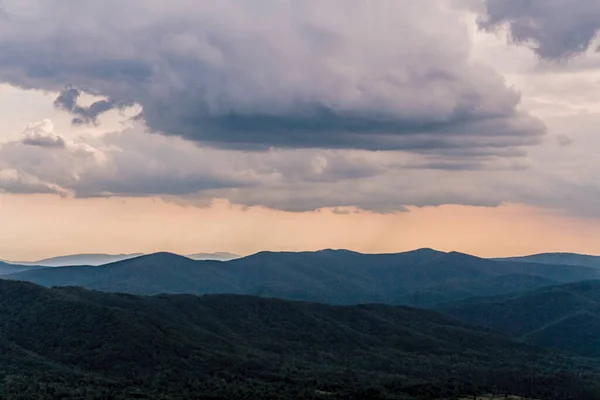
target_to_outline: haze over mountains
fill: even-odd
[[[97,266],[136,257],[143,255],[142,253],[135,253],[131,254],[120,254],[116,255],[106,254],[77,254],[53,257],[31,262],[25,261],[6,261],[7,263],[19,265],[28,265],[50,267],[58,267],[69,266],[84,265]]]
[[[130,254],[119,254],[115,255],[109,254],[76,254],[53,257],[31,262],[32,261],[3,261],[8,264],[53,267],[76,266],[88,265],[86,266],[97,266],[138,257],[144,255],[143,253],[134,253]],[[214,253],[198,253],[189,255],[186,257],[196,260],[216,260],[225,261],[241,257],[227,252],[216,252]]]

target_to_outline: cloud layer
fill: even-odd
[[[249,150],[264,150],[270,147],[387,150],[445,153],[466,149],[468,154],[513,150],[538,143],[545,130],[543,123],[519,109],[520,94],[506,85],[498,72],[470,60],[470,41],[462,13],[448,1],[432,0],[423,5],[411,0],[380,1],[351,0],[323,2],[319,0],[276,0],[201,2],[178,0],[168,2],[133,0],[128,2],[83,0],[66,10],[64,1],[54,0],[21,2],[5,0],[0,3],[4,12],[0,33],[0,80],[27,88],[62,91],[55,105],[72,113],[76,124],[94,122],[99,115],[112,108],[135,104],[142,105],[142,117],[152,131],[183,137],[209,146]],[[81,90],[107,98],[85,107],[77,103]]]
[[[18,139],[0,145],[0,191],[15,193],[55,193],[63,196],[86,197],[137,197],[154,196],[194,205],[205,205],[216,199],[225,199],[232,203],[247,206],[258,206],[298,212],[324,208],[333,208],[343,211],[354,208],[379,212],[405,211],[408,206],[433,206],[452,204],[493,207],[505,203],[523,203],[566,209],[584,215],[599,215],[594,199],[600,192],[593,173],[583,177],[581,165],[592,166],[589,159],[580,156],[577,163],[567,167],[557,164],[561,174],[544,171],[523,158],[482,156],[417,155],[410,152],[390,151],[384,153],[361,150],[301,149],[273,149],[263,152],[246,152],[193,146],[183,139],[144,132],[143,126],[99,136],[84,136],[71,140],[55,132],[52,123],[47,120],[29,125]],[[65,144],[60,146],[44,144],[57,142]],[[30,144],[32,136],[36,138],[36,144]],[[563,148],[554,144],[556,151]],[[600,170],[597,164],[592,171]]]
[[[29,124],[18,140],[0,144],[0,190],[19,193],[52,193],[80,197],[119,196],[159,196],[195,204],[205,204],[216,198],[247,206],[262,206],[293,211],[304,211],[327,207],[356,207],[377,211],[402,211],[406,205],[443,204],[447,202],[473,204],[497,204],[491,196],[484,198],[468,192],[459,194],[453,177],[458,173],[476,175],[482,171],[514,171],[527,167],[520,159],[487,156],[482,158],[474,157],[467,161],[462,157],[417,156],[408,152],[390,152],[380,153],[361,150],[273,149],[266,152],[246,152],[196,147],[181,139],[145,133],[141,127],[95,137],[85,136],[71,141],[56,133],[50,120]],[[443,176],[445,180],[432,187],[427,176],[436,181],[436,176]]]
[[[599,20],[597,2],[576,0],[577,6],[569,8],[560,0],[432,0],[428,1],[306,0],[225,0],[217,2],[138,0],[128,2],[85,0],[68,4],[58,0],[0,0],[0,81],[23,88],[55,92],[54,107],[69,114],[77,127],[100,124],[108,111],[138,105],[141,111],[132,129],[102,135],[74,137],[57,132],[49,120],[29,125],[19,138],[0,144],[0,191],[16,193],[55,193],[65,196],[158,196],[192,204],[205,204],[215,199],[227,199],[235,204],[301,211],[330,207],[354,207],[381,212],[403,211],[406,207],[451,204],[494,206],[507,202],[532,204],[599,216],[594,200],[600,191],[595,178],[600,168],[577,130],[587,123],[568,123],[554,132],[550,146],[539,145],[551,122],[539,120],[523,109],[521,95],[498,71],[477,61],[463,3],[479,5],[481,30],[507,29],[514,43],[531,47],[544,64],[563,69],[555,60],[592,50]],[[574,91],[568,80],[552,97],[546,91],[534,99],[549,109],[564,109]],[[586,79],[586,108],[593,109],[595,97]],[[534,63],[539,61],[525,49],[508,48],[528,55]],[[529,74],[523,82],[538,82]]]

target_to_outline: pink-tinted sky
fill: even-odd
[[[182,205],[157,199],[124,198],[79,200],[58,198],[54,196],[32,196],[0,195],[0,218],[6,223],[0,233],[0,253],[7,259],[28,261],[59,254],[100,252],[119,253],[170,251],[185,254],[200,252],[228,251],[243,255],[266,249],[291,251],[330,248],[345,248],[365,252],[396,252],[428,247],[449,251],[455,250],[488,257],[554,251],[596,252],[600,225],[584,218],[565,217],[552,212],[516,205],[493,208],[461,206],[426,207],[392,215],[365,212],[339,213],[328,210],[300,213],[285,212],[262,208],[244,209],[221,201],[205,208]]]

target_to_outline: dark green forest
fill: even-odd
[[[488,393],[506,393],[541,399],[600,399],[600,368],[589,360],[551,353],[488,331],[453,320],[434,312],[399,306],[373,305],[337,306],[233,295],[162,295],[151,297],[96,292],[70,287],[49,289],[23,282],[0,281],[0,398],[5,399],[337,399],[449,399]]]

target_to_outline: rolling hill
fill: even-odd
[[[586,356],[600,357],[600,281],[596,280],[549,287],[530,292],[498,297],[473,299],[440,307],[437,309],[445,314],[464,321],[486,327],[526,342],[549,348],[567,351]]]
[[[289,398],[323,399],[433,399],[493,392],[553,399],[595,400],[600,398],[600,371],[595,366],[587,367],[575,359],[568,359],[450,319],[434,312],[398,306],[366,305],[343,307],[232,295],[191,296],[187,295],[145,297],[89,291],[72,287],[49,289],[27,283],[0,280],[0,359],[2,396],[8,398],[188,399]]]
[[[213,261],[197,261],[170,253],[161,253],[133,258],[97,267],[81,266],[46,269],[5,275],[6,279],[29,281],[46,286],[77,286],[110,292],[123,292],[142,295],[167,294],[241,294],[334,304],[381,303],[393,304],[424,305],[461,299],[474,295],[493,295],[513,292],[522,289],[530,289],[553,284],[600,278],[600,270],[588,267],[493,261],[455,252],[445,253],[429,249],[421,249],[409,252],[393,254],[364,254],[342,250],[326,250],[314,252],[285,253],[263,252],[250,256],[225,262]]]

